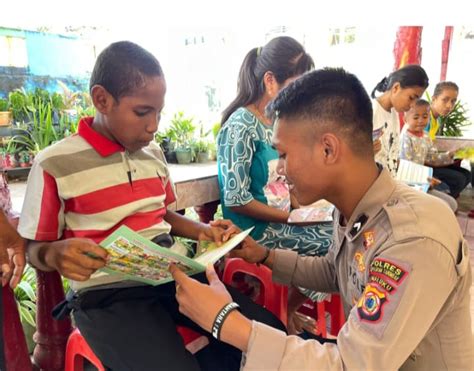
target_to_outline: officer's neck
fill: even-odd
[[[341,177],[335,186],[333,194],[330,201],[336,206],[344,218],[345,221],[348,221],[359,203],[379,176],[379,170],[374,161],[359,161],[355,160],[348,163]]]

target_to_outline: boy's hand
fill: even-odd
[[[67,278],[78,281],[86,281],[96,270],[105,266],[108,254],[105,250],[89,239],[75,238],[71,238],[62,241],[58,241],[57,245],[47,250],[44,259],[46,264],[56,270],[62,275]]]
[[[25,240],[18,234],[16,230],[7,223],[2,224],[2,230],[0,233],[0,270],[2,274],[2,286],[5,286],[10,280],[10,286],[14,289],[19,282],[26,264],[25,251]]]
[[[229,240],[229,238],[236,234],[240,232],[239,228],[234,225],[231,221],[220,219],[222,220],[211,221],[209,225],[204,225],[198,237],[199,241],[200,240],[214,241],[219,247],[223,243]]]
[[[441,180],[438,179],[433,177],[429,177],[428,180],[430,184],[430,189],[435,187],[441,184],[442,183]]]
[[[264,258],[267,253],[267,249],[257,243],[254,239],[250,237],[246,237],[241,244],[240,248],[233,249],[228,255],[232,258],[237,257],[242,259],[250,263],[255,263],[259,262]]]
[[[188,276],[180,270],[174,265],[170,265],[170,271],[176,282],[176,298],[179,304],[179,311],[196,323],[204,329],[210,332],[215,318],[217,314],[224,306],[232,301],[232,298],[222,282],[218,278],[213,266],[209,265],[207,268],[206,273],[209,285],[203,284]]]

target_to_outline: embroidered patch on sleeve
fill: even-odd
[[[371,263],[367,263],[368,276],[366,286],[362,294],[358,299],[351,312],[352,319],[358,322],[359,326],[376,337],[382,339],[386,328],[390,323],[399,305],[409,281],[408,277],[411,271],[412,267],[409,263],[389,258],[383,258],[379,257],[374,259]]]
[[[364,262],[364,255],[360,252],[356,252],[354,256],[354,260],[355,260],[357,264],[357,268],[359,272],[364,272],[366,269]]]
[[[364,242],[363,243],[365,249],[367,249],[371,247],[375,244],[375,232],[373,231],[368,231],[363,233]]]
[[[370,284],[366,286],[366,287],[364,292],[359,300],[357,304],[357,309],[359,316],[361,320],[376,322],[383,318],[383,307],[387,300],[387,294],[381,290],[377,288],[375,284]]]
[[[398,286],[400,284],[408,273],[408,272],[399,265],[393,262],[381,258],[377,258],[372,261],[370,268],[370,274],[378,275],[391,281]]]

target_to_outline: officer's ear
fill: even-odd
[[[321,136],[322,153],[324,160],[324,164],[330,165],[335,163],[339,157],[340,153],[341,143],[339,139],[334,134],[330,133],[326,133]]]

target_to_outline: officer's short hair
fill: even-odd
[[[326,68],[307,73],[296,80],[280,91],[277,97],[267,108],[268,115],[274,119],[279,118],[285,118],[285,120],[302,120],[309,121],[314,129],[314,133],[316,136],[324,130],[329,130],[342,136],[354,152],[361,155],[373,155],[372,133],[373,127],[373,114],[371,101],[366,91],[357,77],[341,68]]]

